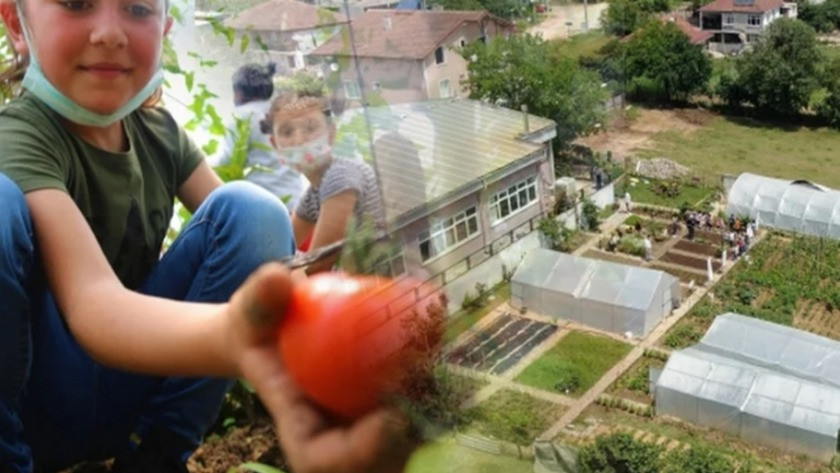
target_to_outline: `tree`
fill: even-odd
[[[698,45],[693,45],[685,34],[673,23],[653,20],[635,32],[630,40],[623,49],[626,68],[625,72],[630,83],[628,92],[641,98],[656,101],[662,100],[670,102],[686,100],[691,94],[700,90],[705,86],[711,74],[711,62]]]
[[[797,18],[813,27],[817,32],[826,33],[833,31],[840,25],[840,0],[826,0],[824,3],[816,4],[809,2],[800,3]]]
[[[431,0],[431,4],[440,6],[447,10],[469,11],[478,10],[485,10],[497,16],[508,19],[521,17],[526,10],[521,2],[517,0]]]
[[[463,82],[469,90],[470,98],[496,103],[518,110],[523,105],[527,105],[529,113],[553,119],[558,123],[558,138],[563,143],[567,143],[580,134],[592,128],[603,116],[602,102],[607,98],[596,73],[581,68],[572,59],[558,59],[551,56],[546,42],[540,38],[528,34],[507,39],[498,36],[487,44],[473,43],[460,51],[468,63],[468,76]]]
[[[604,31],[617,36],[624,36],[631,33],[648,20],[653,13],[665,12],[670,10],[670,4],[669,0],[610,0],[608,8],[602,13],[601,20],[601,24]]]
[[[616,433],[597,438],[594,444],[587,445],[580,450],[578,462],[581,473],[658,473],[659,459],[663,449],[655,445],[635,440],[632,436],[626,433]]]
[[[807,105],[812,94],[818,86],[819,72],[818,67],[823,56],[817,45],[815,32],[809,25],[797,20],[783,18],[772,22],[765,35],[752,50],[748,51],[736,60],[734,69],[723,75],[719,87],[719,93],[730,105],[739,106],[746,104],[752,105],[760,115],[777,117],[797,115]]]
[[[721,454],[707,447],[701,446],[692,446],[689,450],[675,450],[664,457],[663,462],[662,473],[731,473],[735,470],[730,460]]]
[[[824,99],[817,106],[817,114],[821,117],[832,127],[836,129],[840,129],[840,58],[837,58],[827,64],[822,73],[823,78],[822,80],[823,86],[826,92]]]
[[[441,7],[445,10],[464,11],[484,10],[484,5],[478,0],[433,0],[429,3],[433,5],[437,5]]]

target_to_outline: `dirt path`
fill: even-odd
[[[632,106],[627,112],[630,116],[637,115],[629,121],[622,118],[614,118],[609,121],[605,131],[577,139],[574,143],[587,146],[599,152],[611,151],[614,157],[620,160],[628,156],[633,156],[636,150],[653,146],[655,135],[662,132],[676,132],[684,134],[692,134],[711,121],[716,116],[711,112],[700,109],[670,109],[666,110],[648,109]]]
[[[537,25],[530,28],[528,32],[535,35],[541,35],[546,40],[558,38],[567,38],[568,36],[584,32],[584,21],[588,19],[589,30],[600,28],[600,18],[601,12],[605,10],[608,4],[606,2],[598,3],[593,2],[584,7],[584,4],[556,5],[552,5],[545,19]],[[572,23],[569,25],[565,24],[568,22]]]

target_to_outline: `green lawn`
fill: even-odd
[[[452,441],[430,443],[425,445],[413,455],[405,472],[410,473],[533,473],[533,462],[521,460],[507,456],[490,454],[459,445]]]
[[[583,332],[571,332],[560,340],[553,348],[529,366],[517,377],[516,381],[553,392],[559,380],[575,379],[577,387],[571,390],[568,395],[577,397],[584,393],[598,381],[604,373],[630,352],[632,346],[609,338],[590,334]]]
[[[460,310],[451,316],[451,321],[444,336],[445,343],[449,343],[460,335],[460,334],[474,326],[480,320],[501,304],[510,299],[510,283],[503,283],[498,285],[491,291],[493,298],[487,305],[477,310],[467,311]]]
[[[653,136],[654,143],[653,147],[636,149],[638,156],[644,158],[666,157],[688,166],[705,181],[718,185],[720,173],[738,174],[747,172],[789,179],[808,179],[830,187],[840,188],[840,132],[826,128],[812,128],[793,126],[785,128],[747,118],[715,117],[701,129],[691,134],[674,131],[661,132]]]
[[[556,39],[550,41],[551,54],[558,58],[563,57],[567,57],[576,60],[581,56],[595,55],[600,49],[610,41],[611,37],[607,35],[601,30],[593,30],[587,33],[574,35],[567,39]]]
[[[701,187],[685,184],[681,186],[680,193],[674,197],[657,194],[653,188],[657,181],[640,178],[628,178],[628,189],[633,202],[644,203],[674,208],[679,208],[685,201],[694,206],[712,196],[715,190],[707,187]],[[621,188],[616,188],[618,193],[624,190],[623,185]],[[616,197],[623,198],[623,192]],[[635,186],[631,182],[636,182]]]
[[[484,436],[515,443],[519,445],[528,445],[562,415],[566,408],[547,401],[537,399],[521,392],[510,390],[501,390],[466,412],[469,423],[467,430],[476,432]]]

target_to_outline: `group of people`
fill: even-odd
[[[0,78],[4,86],[21,92],[0,110],[0,317],[0,473],[62,470],[82,461],[115,458],[112,472],[184,472],[186,460],[215,419],[233,378],[249,379],[274,419],[282,447],[293,471],[400,472],[413,448],[391,409],[379,409],[351,422],[338,422],[324,414],[301,393],[286,373],[277,353],[277,325],[285,312],[294,280],[285,267],[272,261],[288,259],[305,240],[315,247],[340,238],[349,214],[376,214],[381,202],[371,186],[372,173],[368,166],[334,157],[330,149],[336,133],[333,118],[324,98],[289,93],[251,106],[253,120],[263,123],[273,152],[256,159],[275,171],[272,176],[256,174],[250,179],[272,190],[246,182],[223,184],[192,140],[160,103],[163,41],[172,25],[168,0],[62,2],[49,0],[9,0],[0,2],[0,11],[16,58]],[[240,105],[269,98],[266,71],[242,74]],[[160,256],[176,196],[194,215],[168,250]],[[291,217],[277,194],[296,200]]]
[[[729,250],[728,253],[733,260],[738,258],[746,253],[749,249],[754,241],[758,229],[757,222],[746,219],[737,218],[732,214],[730,214],[727,221],[726,228],[724,232],[724,246]]]

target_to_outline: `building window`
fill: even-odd
[[[476,207],[472,207],[454,216],[431,224],[429,230],[420,233],[420,252],[423,263],[454,248],[473,236],[479,233],[478,217]]]
[[[531,204],[537,201],[537,181],[536,176],[532,176],[495,194],[490,201],[490,215],[494,224],[499,222],[512,215],[522,210]]]
[[[723,18],[723,24],[734,24],[735,22],[735,16],[731,14],[725,14]]]
[[[747,37],[747,42],[750,43],[755,43],[759,41],[759,35],[755,34],[748,34]]]
[[[443,64],[445,61],[444,51],[443,47],[438,47],[435,51],[435,63],[438,64]]]
[[[346,99],[357,100],[361,98],[361,93],[358,85],[355,81],[349,80],[344,80],[343,83],[345,95]]]
[[[382,261],[375,265],[375,273],[381,276],[393,278],[402,274],[405,272],[405,262],[402,248],[397,244],[392,244],[387,254],[383,255]]]
[[[761,16],[757,15],[749,15],[748,18],[748,25],[753,26],[761,26]]]
[[[448,98],[452,96],[451,90],[450,83],[449,79],[443,79],[439,81],[439,98]]]
[[[465,47],[467,43],[466,40],[467,39],[461,38],[459,43],[461,48]]]

